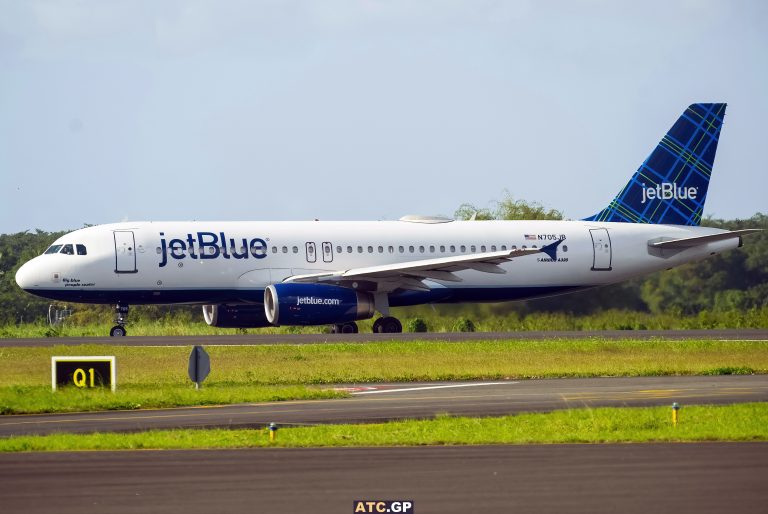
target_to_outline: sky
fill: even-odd
[[[729,103],[704,214],[732,220],[767,211],[766,119],[768,114],[768,2],[729,0],[568,1],[434,0],[103,1],[0,0],[0,233],[74,229],[90,224],[147,220],[392,220],[408,214],[451,215],[464,202],[485,208],[506,195],[558,209],[574,220],[599,212],[613,198],[688,104],[698,102]]]

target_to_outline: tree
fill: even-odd
[[[468,220],[473,218],[477,220],[563,220],[563,215],[561,211],[553,209],[548,210],[541,204],[537,202],[528,202],[524,200],[515,200],[508,191],[504,191],[502,200],[493,202],[494,206],[489,208],[480,208],[468,203],[464,203],[456,210],[455,215],[456,219]]]

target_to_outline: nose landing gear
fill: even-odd
[[[129,310],[129,305],[116,304],[114,314],[115,312],[114,322],[117,324],[109,330],[110,337],[123,337],[127,335],[127,332],[125,328],[125,323],[126,323]]]

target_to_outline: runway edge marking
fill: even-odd
[[[495,382],[481,383],[459,384],[429,386],[405,388],[398,388],[364,391],[350,393],[353,395],[380,394],[386,393],[407,392],[427,390],[438,389],[473,387],[483,386],[504,385],[510,385],[517,384],[520,382],[515,381],[511,382]]]

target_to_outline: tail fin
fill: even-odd
[[[726,108],[726,103],[691,104],[668,132],[626,185],[606,208],[584,221],[596,221],[688,225],[698,226],[701,220],[719,137]]]

